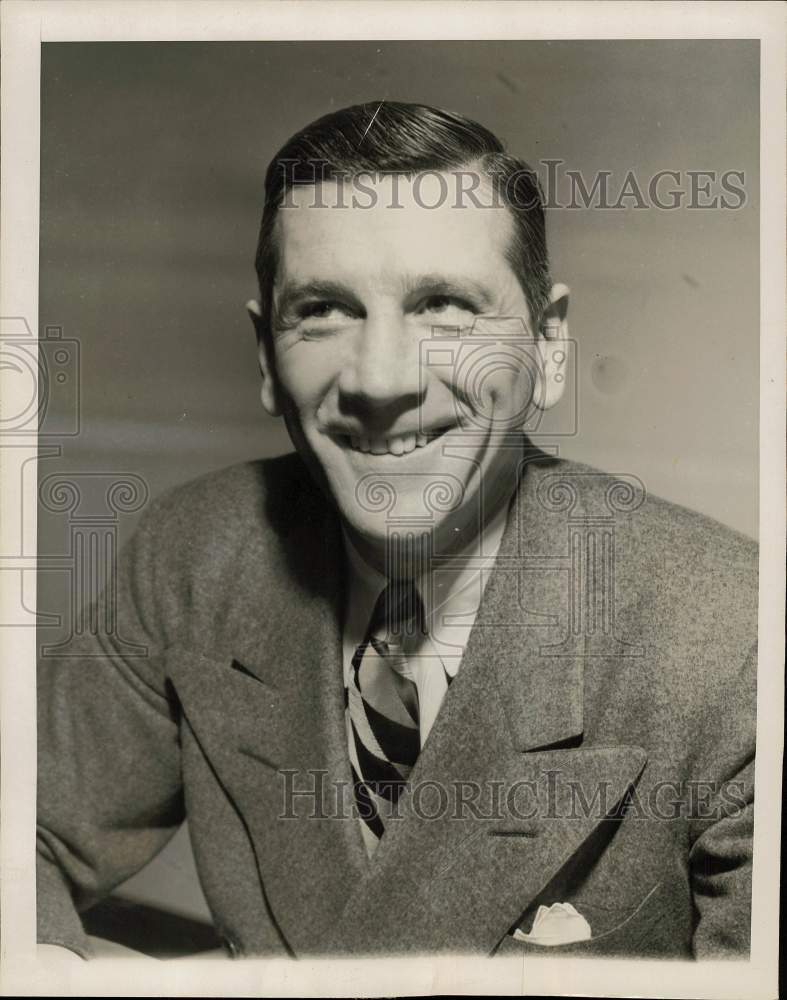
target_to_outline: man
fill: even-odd
[[[750,928],[757,566],[754,543],[698,515],[648,496],[636,477],[604,475],[533,448],[523,431],[561,399],[569,353],[566,287],[549,280],[542,201],[532,172],[477,123],[427,106],[380,102],[331,113],[293,137],[270,164],[257,260],[261,299],[248,305],[257,331],[264,408],[285,420],[297,454],[214,473],[163,496],[149,510],[122,561],[114,640],[85,639],[83,658],[43,662],[40,675],[39,940],[90,954],[77,912],[145,865],[188,815],[197,868],[217,927],[231,955],[365,955],[449,952],[710,957],[747,954]],[[146,656],[120,656],[118,640],[146,647]]]

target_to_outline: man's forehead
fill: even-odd
[[[341,182],[333,181],[291,189],[277,219],[277,239],[280,251],[279,269],[292,276],[304,271],[331,271],[345,267],[355,272],[373,269],[412,273],[443,271],[493,274],[506,260],[505,254],[513,237],[514,224],[509,208],[479,194],[480,205],[457,190],[456,184],[467,183],[450,174],[428,171],[415,176],[389,175],[372,178],[365,174]]]

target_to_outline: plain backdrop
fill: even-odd
[[[147,482],[151,495],[214,468],[291,449],[284,427],[264,415],[259,400],[254,335],[243,304],[257,293],[253,265],[266,163],[287,138],[310,120],[346,105],[387,99],[437,104],[479,120],[534,166],[547,159],[564,161],[559,171],[580,170],[589,183],[598,171],[609,171],[613,194],[632,170],[643,188],[658,170],[679,171],[688,190],[688,171],[743,171],[747,204],[738,210],[702,209],[555,209],[547,214],[553,277],[571,286],[570,334],[578,342],[572,413],[557,414],[541,429],[573,433],[535,438],[566,455],[615,472],[635,474],[653,492],[756,536],[758,501],[758,251],[759,49],[757,41],[693,41],[508,42],[45,43],[42,48],[40,327],[54,326],[79,343],[80,434],[61,440],[62,454],[39,462],[40,479],[53,472],[135,473]],[[130,894],[189,914],[206,914],[184,829],[156,861],[125,886]],[[38,610],[68,615],[67,573],[40,572]],[[69,530],[66,517],[41,513],[38,551],[46,555],[66,552]],[[51,412],[73,405],[53,387]],[[121,541],[134,529],[133,515],[118,522]],[[55,641],[57,629],[41,629],[42,641]]]

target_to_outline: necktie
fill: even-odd
[[[383,590],[374,608],[366,637],[353,655],[347,693],[347,719],[354,787],[367,852],[372,855],[385,829],[385,820],[397,802],[406,784],[420,749],[417,687],[415,683],[400,672],[405,660],[403,649],[405,640],[423,628],[423,605],[418,591],[413,581],[395,581]]]

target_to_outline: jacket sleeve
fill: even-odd
[[[727,692],[728,708],[736,710],[716,713],[716,729],[725,739],[725,767],[721,777],[711,781],[698,780],[692,812],[692,840],[689,861],[695,911],[694,954],[697,959],[747,958],[750,949],[754,805],[754,756],[756,713],[756,650],[745,664],[736,688]]]
[[[157,576],[156,555],[160,550],[155,517],[151,509],[119,558],[115,604],[104,594],[94,609],[104,619],[94,635],[88,629],[60,655],[41,655],[38,670],[38,809],[37,832],[37,916],[39,941],[64,946],[86,957],[91,951],[78,914],[146,864],[169,840],[184,818],[181,781],[177,710],[163,677],[164,624],[157,608],[163,581]]]

